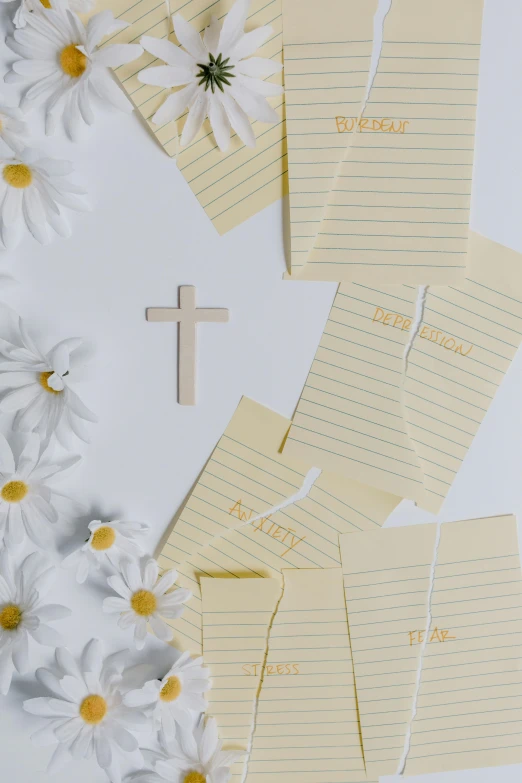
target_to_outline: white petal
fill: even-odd
[[[243,34],[244,29],[250,5],[250,0],[237,0],[234,4],[224,20],[219,40],[219,51],[224,53],[225,56],[229,55],[232,48],[237,42]]]
[[[246,114],[253,119],[262,122],[272,123],[277,122],[279,118],[274,109],[271,108],[264,97],[255,93],[251,92],[241,85],[236,83],[228,90],[229,94]]]
[[[258,28],[242,35],[235,44],[229,51],[229,56],[235,60],[242,60],[254,54],[260,46],[264,44],[273,32],[273,28],[269,25]]]
[[[222,153],[227,150],[230,142],[230,122],[222,104],[216,95],[210,95],[208,109],[209,120],[214,134],[215,139]]]
[[[122,65],[130,62],[138,58],[143,54],[143,50],[141,46],[136,44],[112,44],[101,49],[96,52],[93,58],[97,64],[113,68],[116,68]]]
[[[14,412],[28,405],[40,394],[41,389],[36,381],[35,383],[18,388],[7,394],[0,400],[0,410],[7,412]]]
[[[138,74],[139,81],[144,84],[149,84],[168,88],[185,85],[194,81],[194,75],[192,71],[184,68],[174,67],[168,65],[151,67],[143,70]]]
[[[169,65],[192,70],[194,73],[196,69],[195,60],[186,52],[168,40],[147,36],[143,36],[140,42],[144,49]]]
[[[185,146],[191,142],[199,131],[207,114],[208,100],[208,96],[204,91],[200,91],[197,95],[189,111],[182,133],[180,142],[181,146]]]
[[[215,719],[211,718],[207,720],[207,722],[202,737],[199,750],[200,754],[200,758],[202,765],[206,766],[214,753],[218,748],[218,741],[219,743],[217,725]]]
[[[8,442],[4,435],[0,433],[0,471],[5,474],[14,473],[15,469],[15,464],[13,454]]]
[[[119,613],[123,612],[129,608],[129,602],[123,598],[112,597],[104,598],[103,605],[103,611],[106,613]]]
[[[236,65],[238,72],[247,76],[255,78],[264,79],[281,71],[282,67],[280,63],[277,63],[268,58],[252,57],[246,60],[243,60]]]
[[[90,672],[99,677],[101,672],[103,661],[102,654],[103,656],[103,647],[101,641],[98,639],[92,639],[87,644],[83,652],[82,659],[82,668],[84,672]]]
[[[152,121],[157,125],[163,125],[170,121],[175,120],[182,114],[194,97],[198,89],[197,84],[191,84],[168,96],[164,102],[152,118]]]
[[[175,34],[179,42],[196,61],[208,62],[208,54],[200,35],[194,27],[189,23],[178,13],[173,16],[172,19]]]
[[[38,608],[38,617],[43,623],[63,619],[71,615],[71,610],[67,607],[57,604],[49,604]]]
[[[156,583],[158,579],[159,571],[159,567],[157,561],[151,558],[146,564],[144,570],[143,584],[147,590],[152,590]],[[176,575],[177,578],[177,572]]]
[[[155,635],[161,640],[166,642],[171,640],[173,637],[173,629],[166,625],[157,615],[154,615],[149,618],[149,622],[152,630]]]
[[[217,17],[213,16],[212,15],[210,23],[205,30],[203,38],[207,50],[216,58],[219,53],[218,49],[219,43],[219,38],[221,30],[221,25]]]
[[[271,97],[281,95],[284,89],[281,86],[262,79],[254,78],[240,74],[233,86],[237,90],[238,86],[251,94],[253,93],[257,96]],[[275,120],[260,120],[263,121],[276,121]]]
[[[48,626],[42,624],[30,632],[33,638],[40,644],[45,646],[54,647],[54,648],[62,642],[62,638],[60,634]]]

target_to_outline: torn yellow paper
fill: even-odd
[[[216,718],[220,738],[223,742],[225,750],[248,750],[252,727],[254,702],[257,695],[266,653],[268,631],[281,591],[280,581],[276,579],[243,579],[239,586],[236,580],[201,578],[203,634],[203,648],[205,663],[210,668],[212,687],[208,694],[208,715]],[[241,780],[244,761],[240,760],[232,768],[232,782]]]
[[[384,23],[383,44],[377,71],[363,117],[329,193],[327,206],[315,245],[299,278],[359,282],[371,285],[377,278],[380,284],[455,284],[465,277],[472,175],[483,0],[394,0]],[[346,131],[350,130],[351,119],[346,118]]]
[[[314,244],[334,178],[347,146],[354,138],[354,134],[345,132],[359,116],[367,86],[373,41],[373,17],[377,7],[377,0],[323,0],[319,12],[316,0],[283,0],[283,33],[290,198],[291,262],[292,273],[301,268]]]
[[[432,621],[425,647],[416,716],[412,726],[411,746],[406,760],[405,775],[416,775],[468,768],[520,763],[522,759],[522,703],[522,580],[515,518],[510,516],[442,524],[431,604]],[[364,751],[369,776],[396,774],[412,712],[417,668],[428,616],[427,595],[436,534],[436,524],[404,527],[340,537],[345,589]]]
[[[170,122],[158,127],[152,121],[152,117],[169,94],[168,90],[155,86],[142,84],[138,79],[138,74],[143,68],[163,63],[146,52],[140,59],[116,69],[115,74],[168,155],[177,158],[177,164],[198,200],[221,235],[283,196],[288,189],[287,175],[286,134],[284,120],[284,96],[268,99],[280,118],[275,125],[252,122],[257,141],[256,149],[247,148],[234,133],[228,152],[222,154],[215,142],[207,119],[193,143],[182,149],[178,146],[178,129],[181,134],[186,113],[176,122]],[[177,44],[169,17],[169,0],[101,0],[100,10],[105,7],[112,9],[116,18],[130,22],[131,26],[105,39],[113,43],[139,42],[142,35],[167,38]],[[282,62],[282,23],[281,0],[253,0],[246,26],[247,31],[267,24],[273,27],[273,34],[255,55]],[[234,0],[220,0],[210,3],[200,0],[170,0],[170,14],[179,13],[201,32],[207,27],[212,15],[221,20],[230,9]],[[282,84],[282,72],[269,79],[275,83]]]
[[[406,372],[403,357],[415,316],[416,289],[405,285],[391,288],[350,284],[341,284],[283,451],[291,457],[299,455],[311,463],[384,490],[406,496],[433,513],[438,512],[504,375],[522,340],[522,256],[475,233],[470,236],[470,273],[459,287],[430,287],[426,295],[423,319],[409,353]]]
[[[284,584],[283,594],[269,636],[267,662],[260,693],[247,780],[251,783],[268,783],[306,780],[310,783],[333,781],[340,783],[360,783],[367,780],[362,749],[342,579],[341,568],[283,570]]]
[[[191,590],[193,594],[181,619],[169,622],[175,633],[173,644],[201,655],[201,602],[199,579],[203,576],[224,576],[234,579],[245,577],[279,577],[283,568],[324,568],[340,565],[338,533],[374,528],[382,524],[399,502],[399,498],[332,475],[322,474],[305,497],[274,513],[270,510],[296,495],[303,485],[307,472],[306,463],[288,459],[278,451],[290,424],[289,420],[244,397],[183,509],[158,561],[163,569],[175,567],[180,574],[178,584]]]

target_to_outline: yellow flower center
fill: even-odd
[[[54,394],[61,394],[64,390],[56,390],[48,385],[48,380],[54,373],[51,371],[47,371],[45,372],[41,372],[39,376],[39,382],[42,387],[48,392]]]
[[[182,691],[182,684],[177,676],[170,676],[165,683],[162,688],[159,695],[161,700],[165,702],[172,702],[178,698]]]
[[[73,78],[78,78],[85,72],[87,65],[87,59],[86,55],[79,51],[76,44],[70,44],[63,49],[60,55],[60,64],[64,73]]]
[[[141,616],[149,616],[154,613],[157,607],[157,602],[156,598],[152,592],[145,590],[139,590],[131,597],[131,606],[135,613]]]
[[[4,630],[11,631],[15,630],[20,624],[22,620],[22,612],[18,606],[12,604],[4,606],[0,613],[0,625]]]
[[[40,1],[42,5],[43,6],[48,9],[52,8],[50,1],[51,0],[40,0]]]
[[[206,777],[202,773],[192,770],[187,773],[183,780],[183,783],[206,783]]]
[[[30,489],[25,482],[18,480],[13,480],[4,485],[0,493],[3,500],[10,503],[17,503],[24,499]]]
[[[3,172],[3,178],[5,182],[13,188],[22,189],[26,188],[31,185],[33,179],[32,170],[26,165],[21,163],[19,164],[9,164],[4,167]]]
[[[99,695],[88,695],[82,702],[80,706],[80,716],[87,724],[98,724],[103,720],[107,712],[107,704],[104,698]]]
[[[97,529],[92,536],[90,544],[93,550],[102,551],[109,549],[114,543],[116,536],[114,529],[108,526],[104,526]]]

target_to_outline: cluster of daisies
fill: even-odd
[[[255,137],[249,118],[259,122],[277,123],[278,116],[266,98],[282,94],[282,87],[265,80],[280,71],[282,66],[271,59],[251,56],[271,37],[272,27],[264,26],[245,33],[244,28],[251,0],[238,0],[222,23],[214,17],[202,35],[179,14],[173,16],[174,28],[180,47],[165,39],[143,36],[140,44],[108,43],[127,23],[115,20],[111,10],[93,14],[85,26],[77,13],[91,11],[92,0],[21,0],[13,20],[16,29],[6,40],[7,47],[18,57],[4,78],[6,83],[19,85],[22,91],[19,108],[0,106],[0,137],[10,154],[0,153],[0,239],[5,248],[15,248],[25,228],[41,243],[49,241],[51,230],[64,237],[70,233],[63,209],[86,210],[85,192],[69,180],[73,165],[65,161],[52,160],[27,147],[28,130],[24,115],[38,106],[44,108],[46,134],[53,134],[60,124],[72,140],[78,140],[83,126],[94,124],[94,105],[104,101],[124,111],[132,111],[132,105],[114,81],[108,69],[117,68],[140,57],[144,50],[167,65],[154,65],[138,72],[140,82],[169,89],[170,93],[152,120],[159,127],[187,113],[180,141],[181,146],[191,143],[208,117],[217,145],[223,151],[228,148],[232,129],[247,146],[255,146]]]
[[[154,673],[149,666],[126,667],[128,650],[104,657],[101,641],[91,639],[77,661],[65,647],[53,624],[71,615],[68,608],[45,599],[58,570],[41,550],[52,548],[53,532],[61,521],[69,521],[79,514],[72,500],[55,490],[54,481],[81,459],[70,453],[76,439],[88,440],[88,426],[96,419],[72,388],[88,352],[80,339],[65,339],[44,353],[31,337],[21,317],[5,306],[0,306],[0,413],[12,415],[10,438],[0,435],[0,694],[8,694],[15,671],[22,675],[34,670],[31,655],[34,644],[55,648],[55,666],[35,670],[43,694],[24,703],[25,710],[44,719],[44,725],[32,735],[33,742],[55,746],[48,769],[55,770],[71,759],[94,757],[112,781],[120,780],[125,757],[143,783],[165,780],[175,783],[226,783],[238,753],[222,751],[214,720],[203,720],[207,703],[204,695],[210,688],[209,674],[201,659],[173,650],[174,662],[168,672]],[[150,632],[167,643],[174,633],[167,622],[180,617],[191,592],[175,585],[177,574],[173,569],[160,574],[157,562],[144,554],[143,538],[149,527],[139,522],[94,520],[89,523],[85,543],[66,557],[61,564],[74,569],[81,584],[94,574],[104,574],[113,593],[104,600],[103,611],[118,614],[118,626],[133,632],[136,649],[143,650]],[[28,544],[37,551],[24,553]]]

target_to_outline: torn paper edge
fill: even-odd
[[[441,523],[437,521],[436,533],[432,561],[430,571],[430,578],[427,599],[427,614],[424,638],[421,647],[417,668],[414,697],[412,704],[412,710],[405,738],[403,753],[400,759],[396,775],[403,776],[411,746],[412,733],[413,723],[417,715],[424,659],[427,646],[432,619],[432,598],[434,589],[435,573],[438,557],[441,533]]]
[[[284,594],[285,586],[285,580],[284,573],[282,570],[281,574],[282,580],[280,593],[275,605],[274,609],[267,628],[265,644],[265,649],[261,667],[259,682],[254,696],[252,712],[252,721],[248,739],[245,759],[240,783],[245,783],[248,775],[250,759],[252,750],[253,743],[257,727],[257,722],[259,702],[264,680],[270,644],[271,632]]]
[[[358,121],[364,114],[374,82],[381,54],[384,31],[384,23],[394,0],[377,0],[377,7],[374,15],[372,52],[370,60],[370,65],[366,90],[359,109],[357,117]],[[347,155],[350,150],[359,127],[359,121],[349,134],[342,156],[330,181],[335,185]],[[328,207],[328,198],[324,205],[313,243],[302,265],[298,267],[291,268],[291,272],[295,272],[297,280],[299,275],[308,262],[308,258],[313,250]]]
[[[428,285],[418,286],[415,315],[415,319],[410,331],[410,336],[404,351],[404,374],[407,374],[409,355],[423,322],[426,301],[426,297],[429,287]]]

